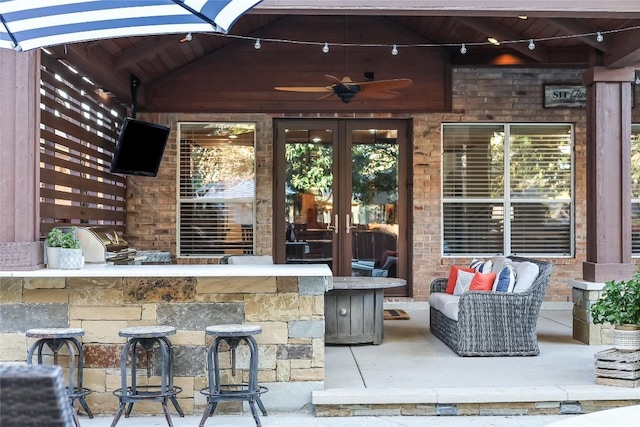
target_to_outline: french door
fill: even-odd
[[[408,278],[410,261],[407,242],[408,214],[408,129],[408,122],[397,120],[284,120],[276,120],[274,215],[274,257],[277,263],[323,263],[330,266],[335,276],[368,276]],[[395,288],[394,295],[407,295],[407,288]]]

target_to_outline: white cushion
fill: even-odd
[[[447,302],[441,311],[442,315],[443,313],[446,317],[455,321],[458,321],[459,306],[457,302],[449,302],[448,303]]]
[[[497,256],[491,258],[492,265],[491,272],[493,272],[497,274],[501,271],[505,264],[506,263],[510,263],[511,261],[510,259],[503,256]]]
[[[429,297],[429,305],[435,309],[439,311],[443,311],[445,305],[449,303],[453,303],[457,305],[460,297],[456,296],[443,292],[434,292]]]
[[[468,291],[472,280],[476,273],[467,272],[465,271],[459,270],[453,295],[455,296],[459,296]]]
[[[505,262],[505,263],[501,270],[497,273],[492,290],[500,292],[513,292],[516,280],[516,274],[513,266],[509,262]]]
[[[539,267],[537,264],[527,261],[522,262],[513,262],[510,264],[514,267],[516,276],[516,282],[514,287],[513,292],[526,292],[530,288],[537,277],[539,273]]]

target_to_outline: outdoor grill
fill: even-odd
[[[92,227],[78,227],[76,231],[76,236],[80,243],[86,263],[102,263],[127,264],[138,260],[137,251],[129,247],[128,242],[123,238],[112,228],[101,226],[96,226]]]

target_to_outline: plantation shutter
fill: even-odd
[[[443,129],[443,181],[442,185],[443,215],[443,254],[470,255],[518,254],[523,255],[569,255],[572,251],[572,127],[568,125],[544,125],[444,124]]]
[[[80,75],[72,68],[57,60],[43,51],[41,65],[41,122],[40,145],[40,203],[41,221],[40,234],[43,239],[50,229],[57,226],[75,226],[108,225],[120,233],[124,232],[125,210],[125,178],[109,173],[110,163],[122,118],[126,112],[124,108],[114,103],[91,82]]]
[[[464,125],[452,124],[443,126],[443,232],[444,236],[443,249],[444,254],[494,254],[503,252],[503,231],[504,177],[504,127],[500,125]]]
[[[631,178],[632,212],[632,255],[640,256],[640,124],[633,124],[631,128]]]
[[[236,126],[229,124],[179,123],[180,135],[179,188],[180,196],[179,207],[178,256],[189,257],[204,257],[228,255],[254,254],[255,198],[255,171],[254,124],[241,124]],[[233,134],[237,138],[227,138]]]

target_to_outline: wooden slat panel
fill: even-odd
[[[41,183],[40,202],[41,223],[39,232],[43,238],[53,226],[109,225],[119,232],[124,232],[126,199],[125,178],[108,172],[117,137],[119,122],[125,113],[124,109],[97,95],[96,88],[47,55],[43,55],[42,82],[41,86],[42,96],[41,122],[45,128],[41,130],[40,157],[40,179]],[[112,116],[111,109],[117,110],[117,117]],[[70,191],[63,191],[61,187],[67,187]]]

